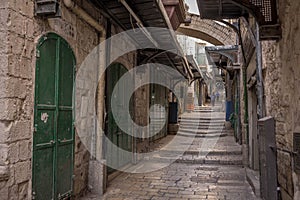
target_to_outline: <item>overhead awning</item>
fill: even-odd
[[[237,45],[228,45],[226,46],[213,46],[205,47],[205,52],[206,52],[209,64],[215,66],[223,68],[226,68],[228,63],[228,61],[232,63],[232,65],[238,65],[238,54],[239,46]]]
[[[167,13],[162,0],[89,0],[95,5],[104,12],[117,24],[121,27],[124,31],[142,27],[146,32],[145,34],[138,34],[132,38],[142,50],[146,43],[153,42],[153,48],[139,51],[145,56],[153,57],[152,61],[156,62],[176,68],[177,70],[187,78],[192,79],[192,74],[188,68],[188,64],[181,48],[176,38],[175,34],[171,31],[152,32],[148,27],[153,27],[169,29],[173,29],[169,16],[172,17],[174,14]],[[162,52],[158,51],[159,49],[170,50],[173,52]],[[175,55],[174,52],[178,52]]]
[[[193,80],[201,79],[205,77],[204,76],[198,65],[195,60],[193,55],[187,55],[186,57],[189,64],[189,66],[193,74]]]
[[[247,18],[250,14],[254,16],[260,26],[260,39],[277,39],[281,37],[280,27],[278,23],[277,6],[276,0],[197,0],[199,10],[201,18],[206,19],[218,20],[227,19],[236,19],[240,17],[245,17]]]

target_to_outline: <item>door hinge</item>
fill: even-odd
[[[32,200],[36,199],[35,198],[36,193],[34,192],[32,192]]]
[[[40,51],[38,50],[36,50],[36,58],[40,58]]]
[[[33,128],[33,132],[36,133],[37,131],[37,124],[35,124]]]

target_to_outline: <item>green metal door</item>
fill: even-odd
[[[73,185],[72,181],[74,156],[74,130],[73,121],[74,117],[73,108],[74,104],[73,87],[75,72],[75,58],[72,50],[66,41],[54,33],[48,33],[40,39],[37,48],[36,75],[35,86],[35,102],[33,146],[33,198],[38,200],[63,199],[71,195]]]
[[[124,95],[126,91],[126,85],[121,85],[118,87],[119,91],[117,91],[115,96],[112,96],[113,91],[118,81],[128,70],[122,65],[118,63],[108,66],[107,73],[107,87],[106,89],[107,97],[106,101],[108,117],[106,133],[111,142],[116,145],[119,149],[118,150],[114,149],[107,145],[106,154],[107,163],[111,163],[115,167],[121,168],[132,161],[132,155],[129,153],[125,153],[122,149],[128,152],[132,152],[132,137],[126,133],[125,133],[120,129],[115,121],[112,111],[111,104],[112,98],[114,98],[113,102],[116,104],[112,106],[117,106],[117,113],[114,113],[115,116],[118,116],[123,126],[129,125],[129,120],[125,112],[124,113],[125,107],[125,100]],[[116,170],[108,167],[108,174]]]

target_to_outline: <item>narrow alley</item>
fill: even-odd
[[[124,173],[116,177],[109,182],[106,194],[102,198],[96,195],[91,194],[81,200],[96,200],[100,199],[117,200],[132,200],[143,199],[147,200],[164,199],[196,199],[200,200],[204,199],[233,200],[256,200],[260,199],[254,195],[250,186],[246,180],[245,169],[242,164],[242,153],[241,146],[234,141],[233,130],[224,126],[225,120],[225,113],[219,111],[221,107],[196,107],[193,113],[186,113],[181,117],[178,135],[182,135],[182,143],[185,143],[185,137],[190,137],[194,138],[192,143],[188,149],[179,159],[165,168],[149,173]],[[170,135],[155,144],[155,148],[163,148],[163,146],[175,137]],[[211,143],[209,146],[201,147],[205,143]]]
[[[121,200],[158,199],[265,200],[300,200],[300,0],[0,0],[0,200]]]

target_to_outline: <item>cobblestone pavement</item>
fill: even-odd
[[[242,162],[241,147],[234,142],[232,131],[224,130],[225,134],[218,138],[216,145],[211,149],[209,153],[203,151],[199,146],[208,138],[199,137],[195,137],[193,142],[189,149],[177,161],[162,169],[154,172],[138,174],[124,173],[114,179],[109,183],[107,191],[103,197],[98,197],[94,195],[90,194],[81,200],[93,200],[100,199],[115,200],[160,199],[164,200],[173,199],[193,199],[236,200],[258,200],[259,198],[255,197],[250,186],[246,181],[245,170],[242,166]],[[187,123],[182,125],[190,124],[196,122],[189,118],[196,117],[201,121],[198,114],[192,113],[182,118],[182,121],[186,120]],[[168,136],[155,145],[156,149],[162,146],[175,136]],[[202,120],[204,120],[206,115],[202,113]],[[210,123],[215,123],[218,119],[210,121]],[[202,130],[196,134],[203,134]],[[202,127],[196,129],[204,129]],[[215,133],[207,133],[212,135]],[[186,135],[182,137],[190,137]],[[202,125],[206,123],[199,123]]]

